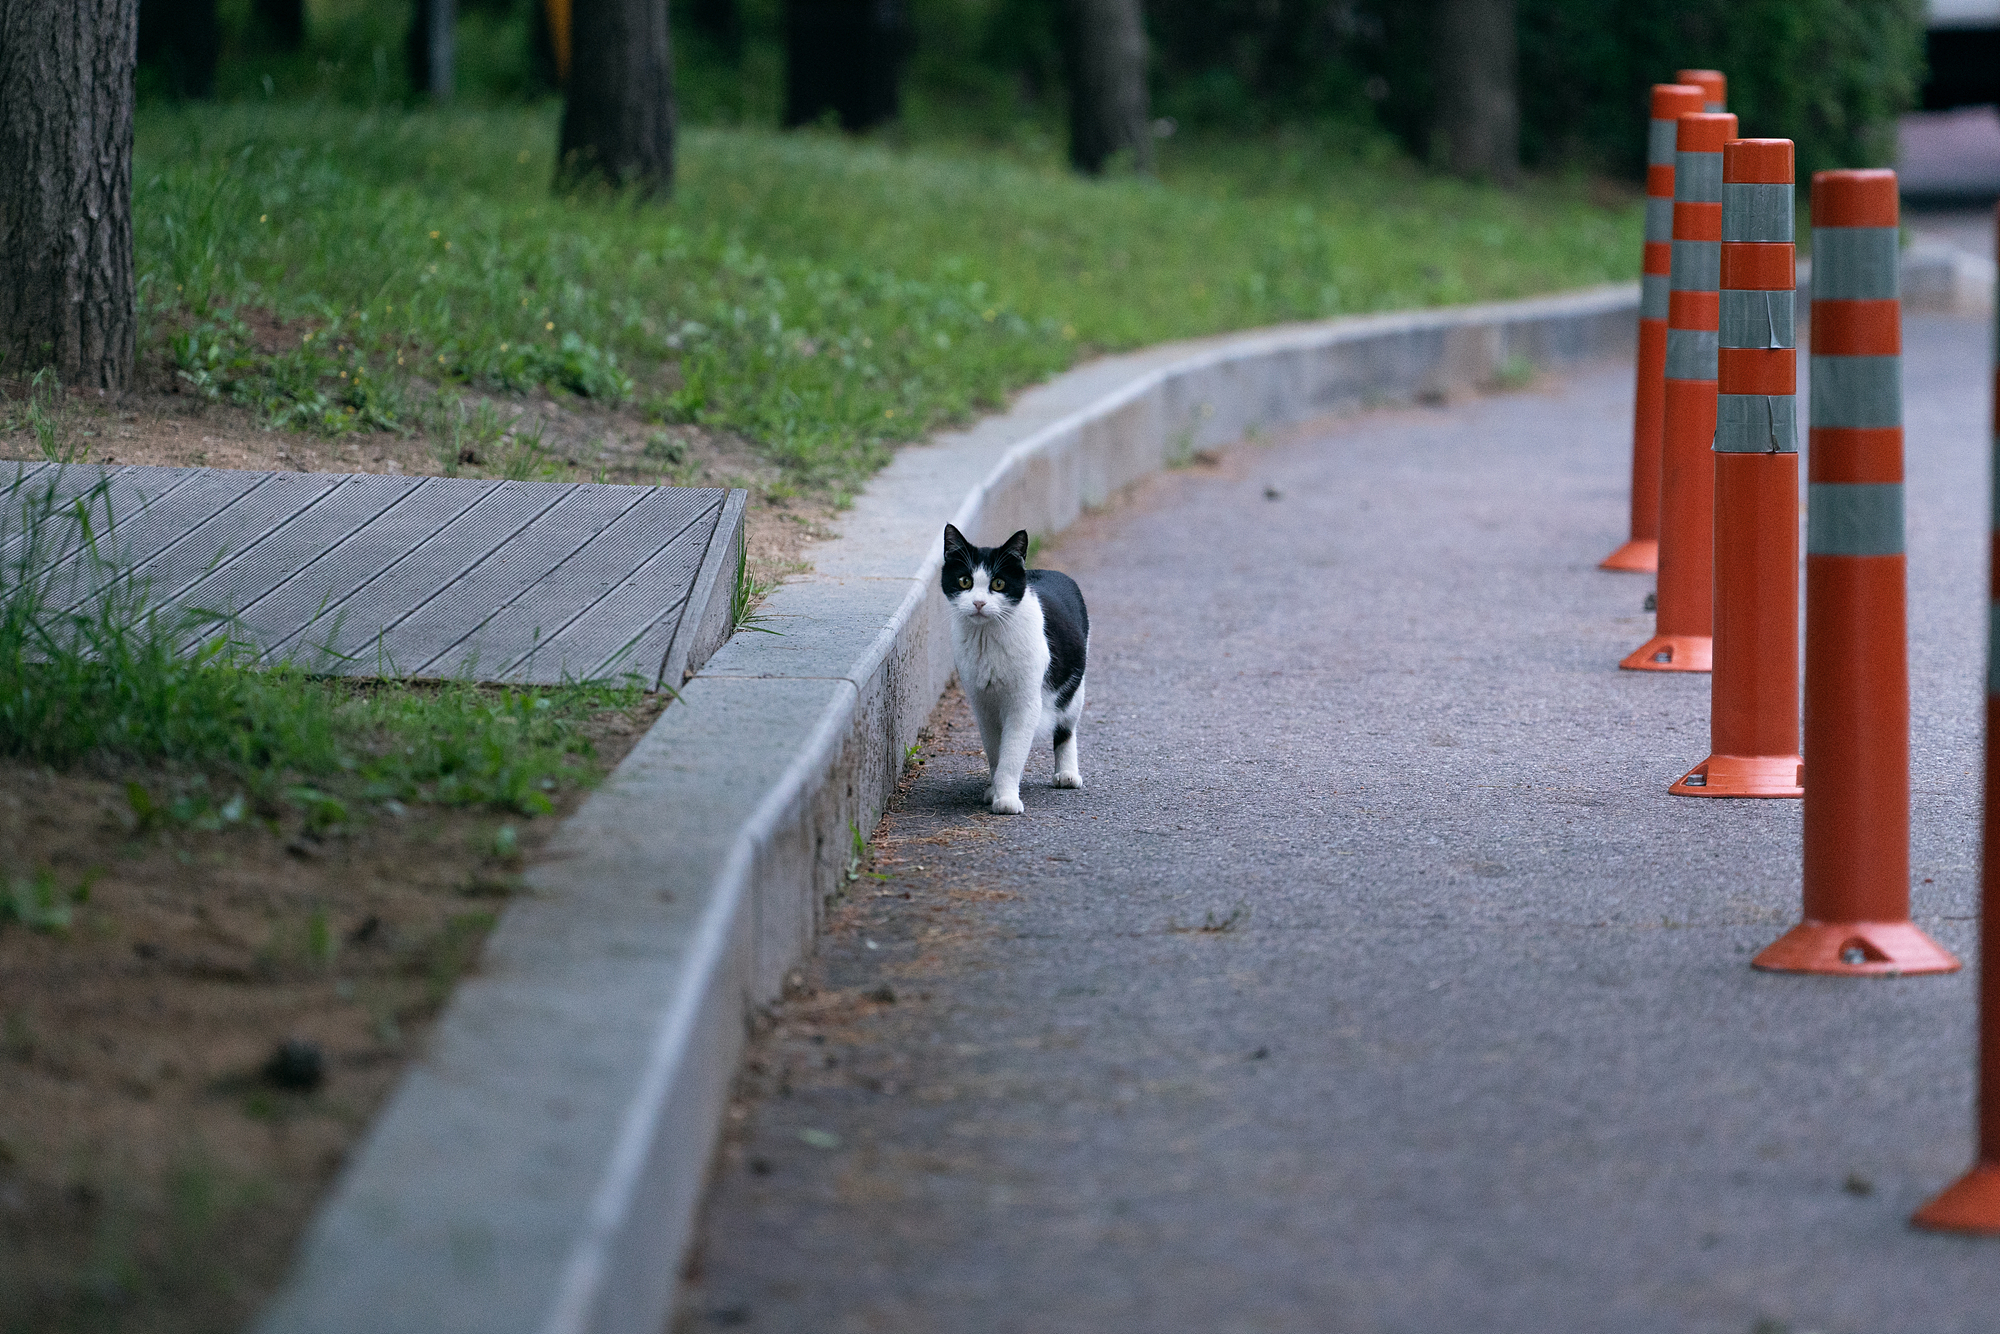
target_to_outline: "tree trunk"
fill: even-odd
[[[674,174],[675,110],[667,0],[588,0],[575,6],[572,19],[572,64],[561,131],[557,185],[564,189],[594,178],[650,196],[670,193]]]
[[[1519,179],[1519,117],[1517,87],[1517,53],[1514,0],[1439,0],[1434,41],[1434,85],[1437,91],[1437,125],[1442,137],[1444,163],[1454,173],[1512,187]]]
[[[448,102],[453,97],[454,85],[457,0],[416,0],[408,44],[409,77],[414,90],[428,93],[435,102]]]
[[[899,87],[902,51],[903,15],[898,0],[785,0],[784,13],[786,56],[786,103],[784,123],[788,128],[817,122],[828,110],[835,112],[844,131],[861,132],[896,118],[900,111]]]
[[[260,29],[260,36],[271,48],[282,51],[296,51],[303,47],[305,36],[305,17],[304,0],[254,0],[253,11]]]
[[[739,60],[743,52],[744,36],[738,0],[693,0],[688,16],[690,27],[708,37],[723,55],[732,61]]]
[[[168,87],[175,97],[206,98],[212,93],[221,40],[215,0],[145,0],[139,7],[137,46],[139,60],[150,67],[157,67],[165,76]]]
[[[1067,0],[1069,24],[1067,47],[1070,101],[1070,161],[1075,168],[1088,174],[1099,174],[1116,154],[1127,153],[1134,170],[1150,170],[1153,149],[1147,83],[1147,45],[1140,0]]]
[[[0,373],[15,378],[52,365],[63,383],[123,391],[133,383],[136,329],[131,183],[138,0],[0,0],[0,212]]]

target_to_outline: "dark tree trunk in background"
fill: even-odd
[[[133,383],[136,325],[131,192],[137,0],[0,0],[0,212],[0,374],[15,378],[52,365],[65,383],[121,391]]]
[[[816,122],[829,110],[836,112],[842,129],[858,133],[896,118],[900,110],[899,83],[903,49],[903,13],[899,0],[784,0],[784,22],[787,70],[784,123],[788,128]]]
[[[672,191],[676,121],[667,0],[579,0],[572,14],[572,62],[559,145],[558,187],[572,186],[594,178],[619,186],[634,186],[647,195],[664,195]]]
[[[690,26],[711,40],[724,55],[733,60],[741,57],[743,45],[743,31],[738,0],[691,0],[688,16]]]
[[[304,46],[305,32],[305,17],[304,0],[254,0],[253,12],[262,40],[271,48],[282,51],[296,51]]]
[[[1129,153],[1133,169],[1150,170],[1153,146],[1147,84],[1147,45],[1140,0],[1066,0],[1069,33],[1066,45],[1070,92],[1070,161],[1077,170],[1098,174],[1117,153]]]
[[[1520,123],[1517,84],[1518,66],[1514,0],[1438,0],[1434,34],[1434,79],[1437,127],[1442,136],[1445,164],[1453,173],[1511,186],[1518,181],[1520,161]]]
[[[137,47],[139,62],[161,69],[174,96],[205,99],[212,93],[220,42],[215,0],[145,0],[138,10]]]
[[[449,101],[453,95],[457,9],[456,0],[416,0],[408,42],[409,78],[414,89],[428,94],[436,101]]]

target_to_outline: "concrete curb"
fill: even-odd
[[[1631,283],[1551,299],[1340,320],[1167,346],[1089,364],[1023,395],[1010,412],[898,455],[843,518],[841,537],[815,549],[816,573],[780,588],[763,607],[772,634],[740,633],[718,650],[605,785],[568,821],[489,941],[478,975],[468,978],[315,1217],[287,1285],[255,1326],[266,1333],[658,1334],[666,1323],[753,1006],[772,997],[811,942],[821,905],[844,881],[855,839],[872,828],[953,667],[942,600],[934,591],[943,521],[990,542],[1017,528],[1053,534],[1124,486],[1201,448],[1368,402],[1452,394],[1500,378],[1512,368],[1631,353],[1639,288]]]

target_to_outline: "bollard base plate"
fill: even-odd
[[[1674,635],[1661,634],[1656,636],[1620,662],[1619,667],[1625,670],[1667,672],[1710,672],[1712,668],[1712,638],[1708,636]]]
[[[1910,1220],[1913,1226],[1927,1230],[2000,1235],[2000,1165],[1980,1163],[1916,1212]]]
[[[1958,972],[1961,962],[1907,920],[1848,922],[1802,922],[1753,958],[1751,966],[1766,971],[1848,976],[1893,976]]]
[[[1612,571],[1648,573],[1656,573],[1658,568],[1658,539],[1644,539],[1634,538],[1626,542],[1602,561],[1597,568]]]
[[[1713,755],[1669,787],[1670,794],[1689,797],[1798,798],[1803,797],[1801,757],[1797,756],[1751,756]]]

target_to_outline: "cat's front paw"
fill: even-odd
[[[1024,805],[1020,797],[1016,795],[995,795],[991,801],[991,811],[998,814],[1024,814]]]
[[[1054,776],[1051,787],[1066,789],[1080,789],[1085,786],[1078,772],[1059,773]]]

